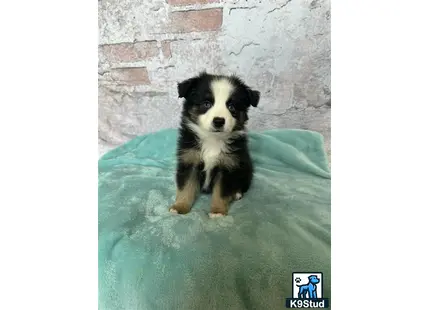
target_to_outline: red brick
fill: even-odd
[[[113,81],[117,82],[120,84],[130,84],[135,85],[146,84],[150,84],[150,82],[147,69],[144,67],[140,67],[142,68],[120,68],[112,69],[110,73],[110,77],[111,77]]]
[[[172,42],[167,40],[161,42],[161,47],[163,55],[166,58],[170,58],[171,56],[171,46],[170,42]]]
[[[143,41],[145,42],[127,43],[122,43],[109,45],[105,45],[101,47],[104,54],[109,61],[114,62],[133,62],[138,61],[145,60],[152,57],[156,57],[159,51],[157,45],[157,41]]]
[[[200,4],[217,3],[220,1],[218,0],[167,0],[168,4],[179,6],[184,5]]]
[[[222,24],[222,9],[206,9],[204,10],[178,11],[171,13],[170,31],[175,32],[183,33],[190,32],[196,32],[211,31],[216,30],[220,28]]]

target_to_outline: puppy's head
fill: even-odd
[[[185,98],[184,105],[184,115],[192,122],[196,124],[202,129],[208,132],[223,132],[228,133],[244,129],[248,119],[248,111],[250,106],[257,107],[260,97],[260,93],[250,88],[241,81],[238,77],[232,76],[212,75],[204,72],[199,75],[184,81],[178,84],[178,92],[179,98]]]

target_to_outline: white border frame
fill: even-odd
[[[0,226],[2,239],[0,261],[3,291],[0,309],[97,309],[97,161],[98,157],[97,128],[97,2],[80,1],[67,3],[55,1],[8,1],[2,4],[0,21],[2,70],[0,126],[1,140],[0,161],[1,165]],[[427,1],[357,1],[335,0],[332,4],[332,169],[332,309],[389,309],[393,308],[414,309],[423,308],[427,290],[412,292],[410,274],[415,273],[423,277],[426,286],[429,278],[429,178],[429,65],[429,6]]]

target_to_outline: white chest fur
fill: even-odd
[[[204,170],[209,171],[213,169],[217,164],[220,157],[223,152],[227,152],[228,148],[226,142],[226,141],[215,136],[209,136],[201,141],[201,157],[204,163]]]
[[[223,153],[228,152],[228,145],[225,140],[218,136],[214,135],[209,135],[201,140],[201,157],[204,163],[204,170],[206,175],[203,187],[207,189],[210,183],[211,177],[211,173],[213,169],[218,163]]]
[[[229,146],[228,142],[230,137],[227,133],[213,133],[202,130],[200,127],[194,124],[189,124],[190,128],[198,135],[200,144],[201,152],[201,158],[204,164],[204,170],[206,175],[203,187],[204,187],[206,190],[210,183],[212,169],[217,166],[221,158],[224,154],[229,152]]]

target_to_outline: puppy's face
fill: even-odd
[[[202,129],[208,132],[223,132],[227,133],[239,130],[243,130],[248,119],[248,110],[250,106],[257,107],[260,96],[259,92],[251,89],[242,82],[239,78],[232,76],[219,76],[202,73],[200,75],[182,82],[178,84],[178,93],[180,98],[185,98],[184,106],[185,114],[191,122],[195,123]]]

